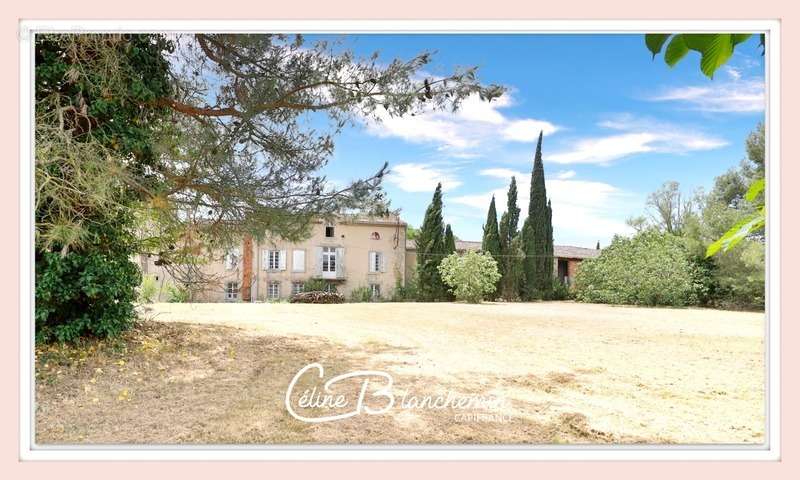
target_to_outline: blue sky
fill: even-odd
[[[460,239],[480,240],[490,197],[496,193],[499,215],[505,208],[505,192],[512,175],[516,175],[521,190],[519,202],[525,216],[528,184],[537,134],[544,129],[543,155],[548,193],[552,200],[555,243],[583,246],[607,245],[615,233],[628,233],[624,219],[642,213],[646,196],[667,180],[677,180],[687,194],[700,187],[710,190],[714,177],[741,162],[746,135],[764,118],[764,64],[756,37],[738,47],[731,61],[710,80],[699,72],[699,56],[692,52],[674,68],[667,67],[660,56],[652,60],[641,35],[350,35],[343,44],[364,57],[379,50],[381,59],[409,58],[421,51],[435,51],[434,62],[425,72],[442,76],[458,66],[479,66],[478,75],[483,82],[504,84],[510,91],[498,102],[467,101],[460,113],[434,113],[348,127],[336,139],[335,154],[324,171],[332,181],[342,182],[364,176],[388,161],[392,172],[384,183],[394,208],[401,207],[403,219],[419,227],[437,181],[445,187],[445,218]]]

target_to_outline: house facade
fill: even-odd
[[[215,279],[201,291],[195,292],[192,301],[207,302],[241,301],[250,302],[274,301],[291,298],[294,294],[304,291],[308,282],[314,282],[349,297],[355,289],[367,288],[373,298],[391,298],[395,287],[414,275],[417,259],[416,242],[406,239],[406,224],[397,216],[375,217],[355,215],[339,217],[334,223],[320,220],[312,224],[309,237],[301,242],[290,242],[277,238],[268,237],[260,242],[248,238],[239,246],[221,254],[219,260],[203,265],[203,273]],[[555,245],[554,273],[563,283],[571,284],[582,260],[598,256],[600,251],[596,249]],[[158,287],[157,301],[169,301],[171,286],[175,283],[166,268],[156,265],[155,259],[141,254],[138,260],[143,274],[152,276]],[[459,241],[455,242],[457,251],[480,250],[481,242]]]
[[[364,287],[369,289],[374,298],[389,298],[397,284],[405,281],[405,246],[406,224],[397,216],[373,217],[355,216],[340,216],[335,222],[317,221],[312,224],[309,237],[299,242],[290,242],[277,238],[268,237],[260,242],[248,238],[239,246],[221,254],[219,260],[203,266],[204,274],[214,278],[214,282],[196,294],[192,301],[218,302],[227,301],[272,301],[289,298],[295,294],[303,291],[307,282],[324,282],[325,288],[339,292],[348,297],[356,289]],[[155,265],[154,259],[141,255],[139,261],[143,274],[152,275],[159,287],[158,301],[166,301],[169,297],[169,285],[174,282],[166,268]]]

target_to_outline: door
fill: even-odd
[[[568,271],[568,260],[562,259],[558,259],[558,278],[561,282],[565,284],[569,284]]]
[[[336,247],[322,247],[322,278],[331,279],[337,278],[337,267],[338,269],[336,254]]]

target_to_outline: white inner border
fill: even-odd
[[[289,21],[129,20],[21,20],[19,30],[20,50],[20,319],[20,459],[25,460],[780,460],[780,98],[780,24],[778,20],[736,21],[704,20],[461,20],[453,21],[433,20],[411,21],[381,20],[293,20]],[[75,446],[53,447],[35,446],[33,422],[33,311],[34,297],[33,280],[34,256],[33,247],[33,117],[33,34],[44,32],[122,32],[201,32],[370,33],[571,33],[766,32],[766,59],[767,107],[765,114],[767,137],[767,176],[768,214],[766,339],[767,388],[765,445],[625,446],[260,446]]]

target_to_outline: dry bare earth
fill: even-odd
[[[36,431],[38,443],[254,443],[509,443],[762,443],[764,439],[764,314],[693,309],[651,309],[554,302],[526,304],[354,304],[332,305],[272,304],[155,304],[153,317],[118,342],[97,342],[77,348],[52,347],[37,352]],[[501,415],[465,419],[452,409],[404,409],[396,406],[386,415],[361,415],[330,423],[306,424],[289,416],[283,403],[288,384],[298,370],[313,361],[325,365],[325,378],[354,370],[376,369],[393,375],[396,395],[439,395],[449,390],[461,395],[495,395],[508,401]],[[310,373],[297,385],[296,392],[314,386]],[[344,384],[346,393],[354,394],[359,384]]]

